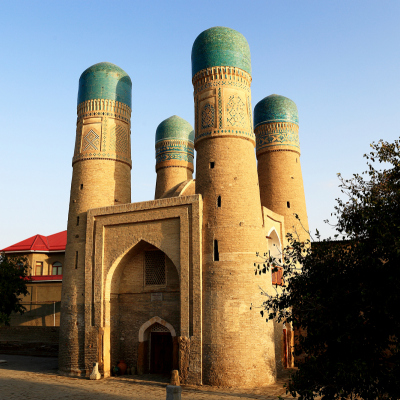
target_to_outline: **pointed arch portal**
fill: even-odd
[[[139,358],[151,354],[151,348],[144,352],[141,346],[150,346],[153,335],[161,343],[173,342],[173,364],[187,375],[189,364],[193,366],[192,382],[202,384],[202,311],[201,214],[202,204],[201,195],[173,198],[88,210],[87,220],[85,266],[85,284],[84,288],[85,308],[84,322],[85,326],[85,364],[90,365],[98,361],[100,370],[106,377],[110,375],[110,368],[116,357],[126,358],[130,363],[140,365]],[[144,265],[141,260],[147,251],[159,251],[165,254],[166,283],[157,287],[147,288],[143,277]],[[180,342],[190,341],[190,346],[185,346],[190,354],[184,354],[178,350]],[[133,306],[131,300],[140,297]],[[152,316],[142,319],[152,311]],[[145,359],[142,367],[149,365]],[[134,307],[140,311],[134,315]],[[184,361],[178,359],[178,354]],[[167,308],[172,304],[172,309]]]

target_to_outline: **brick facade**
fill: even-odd
[[[273,289],[270,274],[255,277],[253,264],[258,261],[256,253],[285,245],[286,230],[292,223],[290,215],[277,209],[274,202],[266,204],[266,192],[274,190],[278,199],[291,193],[292,174],[296,175],[296,194],[302,186],[300,164],[292,168],[293,160],[269,156],[264,174],[257,170],[251,101],[251,65],[247,41],[236,31],[218,27],[203,32],[193,46],[192,58],[195,114],[194,145],[196,152],[196,181],[192,179],[193,134],[188,123],[175,116],[166,121],[175,121],[171,129],[160,129],[156,135],[156,200],[130,204],[130,151],[116,143],[118,131],[130,132],[130,107],[117,102],[127,93],[112,95],[109,100],[83,97],[78,107],[77,137],[74,157],[61,313],[59,368],[66,375],[88,375],[95,361],[104,377],[110,376],[110,368],[122,359],[145,374],[152,366],[154,332],[160,332],[171,338],[171,367],[179,370],[181,382],[236,387],[265,386],[275,381],[277,372],[282,370],[282,325],[268,323],[250,306],[262,304],[259,286],[271,294]],[[151,272],[151,252],[158,252],[158,278],[153,282],[146,274]],[[293,205],[292,211],[304,214],[306,205],[286,196]],[[92,73],[96,79],[114,79],[117,75],[97,74],[102,65],[97,64]],[[275,177],[282,185],[273,186],[270,176]],[[108,116],[110,104],[119,108]],[[92,76],[89,68],[81,80]],[[107,72],[113,64],[105,63]],[[92,87],[81,81],[81,87]],[[281,182],[278,174],[286,175]],[[112,82],[105,87],[114,87]]]

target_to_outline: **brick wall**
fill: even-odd
[[[31,355],[44,356],[52,356],[57,357],[58,353],[59,333],[59,327],[18,326],[13,326],[9,327],[0,327],[0,353],[7,354]]]

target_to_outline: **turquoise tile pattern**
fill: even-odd
[[[170,160],[185,161],[193,164],[194,152],[194,129],[187,121],[175,115],[160,123],[156,131],[156,164]]]
[[[90,67],[83,72],[79,80],[78,105],[85,101],[95,99],[107,99],[121,102],[131,108],[132,86],[131,80],[127,73],[119,67],[111,63],[105,62],[101,62]]]
[[[193,45],[191,57],[192,63],[192,77],[198,72],[206,68],[218,66],[228,66],[240,68],[251,74],[251,59],[249,46],[247,41],[242,34],[232,29],[224,27],[213,27],[202,32],[196,39]]]
[[[193,144],[194,138],[194,131],[192,126],[187,121],[176,115],[174,115],[161,122],[157,128],[155,140],[157,144],[160,140],[177,139],[189,141]]]
[[[273,94],[266,97],[259,102],[257,104],[254,109],[254,128],[261,124],[265,123],[274,122],[290,122],[298,125],[298,112],[296,104],[290,99],[286,97],[277,94]]]
[[[298,151],[300,150],[300,145],[298,132],[298,128],[295,124],[287,123],[275,124],[278,125],[287,125],[285,126],[279,126],[274,129],[270,131],[265,131],[262,125],[256,129],[256,152],[257,154],[266,149],[276,148],[280,146],[289,146],[293,148]]]

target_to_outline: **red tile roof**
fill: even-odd
[[[65,250],[67,239],[67,230],[60,232],[46,237],[38,234],[15,244],[1,250],[5,252],[42,252],[63,251]]]

